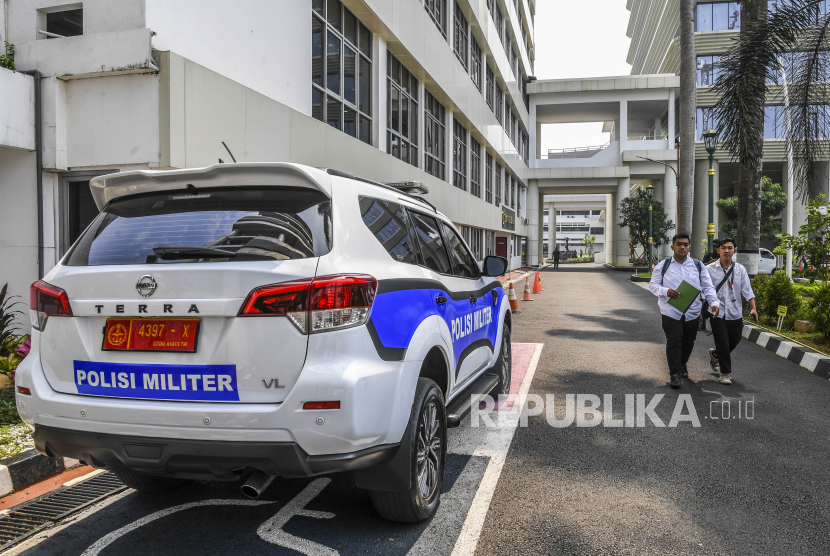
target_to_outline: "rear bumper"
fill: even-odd
[[[234,442],[141,437],[96,433],[37,426],[33,435],[38,452],[51,457],[68,457],[80,460],[95,467],[113,471],[127,470],[154,475],[198,479],[233,481],[239,478],[244,468],[254,468],[268,474],[289,478],[299,478],[367,468],[388,463],[398,451],[400,444],[387,444],[349,453],[326,455],[308,455],[296,442]]]

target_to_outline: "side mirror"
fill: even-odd
[[[488,256],[484,258],[483,267],[483,275],[490,277],[496,277],[505,274],[508,266],[507,259],[499,256]]]

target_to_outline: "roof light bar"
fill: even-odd
[[[421,182],[411,181],[407,181],[403,182],[399,182],[385,183],[389,186],[409,194],[414,195],[427,194],[429,191],[426,185],[422,184]]]

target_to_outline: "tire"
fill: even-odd
[[[512,375],[512,359],[511,332],[507,323],[503,323],[502,340],[497,362],[492,368],[499,378],[499,383],[492,392],[493,397],[503,394],[508,395],[510,390]]]
[[[160,477],[140,474],[130,471],[116,471],[115,473],[122,482],[129,487],[142,492],[153,493],[163,493],[181,486],[186,480],[169,477]]]
[[[401,449],[408,449],[411,454],[411,487],[406,491],[369,491],[372,502],[378,514],[385,519],[398,522],[415,523],[422,522],[434,514],[438,506],[443,483],[447,445],[445,404],[443,395],[435,382],[423,377],[418,379],[414,402],[408,425],[409,446],[401,446]],[[424,445],[431,447],[427,450],[423,449]]]

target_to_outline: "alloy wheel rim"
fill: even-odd
[[[420,417],[417,438],[417,476],[419,492],[424,500],[430,500],[435,493],[440,478],[439,472],[442,450],[442,440],[438,417],[438,410],[434,401],[430,401],[425,408]]]

